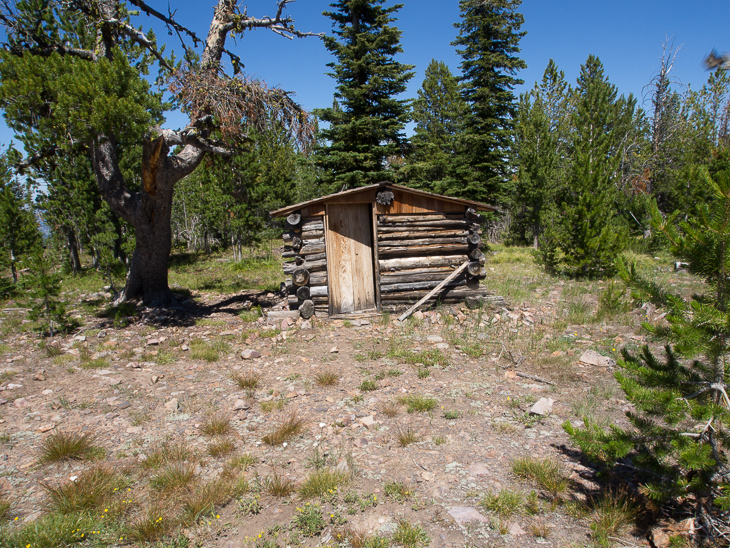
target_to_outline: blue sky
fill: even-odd
[[[521,56],[529,66],[518,74],[526,83],[517,89],[517,93],[529,88],[540,79],[549,59],[553,58],[572,85],[578,75],[580,66],[591,53],[602,59],[607,75],[623,94],[633,93],[641,99],[644,88],[658,69],[664,40],[669,37],[679,49],[674,75],[683,84],[699,89],[709,76],[701,65],[703,59],[714,47],[721,52],[730,51],[730,2],[726,0],[702,0],[695,2],[682,0],[523,0],[520,10],[526,20],[522,29],[528,33],[520,42]],[[296,92],[296,99],[307,109],[330,106],[336,83],[326,73],[333,58],[317,38],[287,40],[264,30],[257,30],[246,34],[236,42],[227,45],[241,57],[249,74],[287,90]],[[457,33],[453,24],[459,20],[458,0],[403,0],[404,7],[398,12],[396,24],[402,31],[403,54],[398,57],[401,62],[415,65],[415,76],[410,82],[406,97],[414,97],[423,80],[424,70],[432,58],[444,61],[458,74],[460,60],[451,44]],[[314,32],[331,32],[331,21],[321,13],[329,8],[330,0],[296,0],[285,11],[295,19],[297,28]],[[211,17],[214,0],[169,0],[178,20],[204,37]],[[275,0],[240,0],[251,16],[274,15],[276,7]],[[169,47],[180,50],[177,40],[158,27],[158,38],[168,40]],[[168,0],[146,0],[149,4],[163,12],[167,12]],[[185,123],[183,116],[168,116],[168,127],[179,127]],[[10,133],[4,126],[0,131],[0,142],[8,143]],[[150,25],[153,20],[142,15],[134,24]]]

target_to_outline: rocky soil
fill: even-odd
[[[47,507],[48,495],[42,484],[64,484],[93,464],[85,461],[39,464],[39,448],[44,439],[58,432],[90,433],[107,454],[103,460],[128,474],[140,491],[146,490],[139,466],[153,448],[166,441],[184,442],[196,451],[196,472],[201,481],[219,476],[232,458],[250,454],[252,465],[245,472],[251,490],[183,531],[185,535],[206,547],[271,546],[280,545],[333,546],[344,529],[389,537],[403,521],[424,529],[432,547],[491,546],[582,546],[590,544],[590,499],[601,491],[592,471],[574,450],[560,424],[591,412],[606,422],[624,423],[626,406],[614,381],[612,356],[624,345],[641,343],[633,329],[600,323],[552,329],[561,288],[535,296],[534,306],[477,311],[458,306],[417,313],[403,324],[390,316],[339,320],[256,320],[238,315],[247,305],[244,299],[197,296],[208,308],[167,311],[142,310],[131,325],[115,328],[110,320],[90,316],[81,331],[47,341],[42,349],[36,336],[16,328],[5,335],[0,380],[0,489],[13,503],[9,518],[19,525],[37,519]],[[281,498],[264,488],[272,473],[300,485],[312,472],[316,459],[351,478],[333,494],[305,502],[296,491]],[[526,456],[558,459],[571,481],[557,501],[539,486],[512,473],[513,460]],[[523,510],[503,520],[480,503],[485,495],[503,490],[520,494],[525,501],[534,490],[540,498],[533,515]],[[214,458],[207,453],[215,439],[200,428],[212,415],[230,419],[232,452]],[[291,522],[307,503],[319,506],[328,525],[313,538],[301,534]],[[304,420],[304,431],[283,445],[269,446],[261,438],[292,415]],[[397,401],[408,394],[437,399],[434,410],[412,413]],[[641,530],[624,530],[619,546],[647,545]],[[234,375],[255,373],[258,377],[256,389],[239,388]],[[322,371],[336,372],[339,381],[324,387],[315,380]],[[580,356],[590,349],[610,359],[596,365]],[[416,440],[404,447],[398,437],[411,432]],[[22,312],[7,311],[2,321],[21,318]]]

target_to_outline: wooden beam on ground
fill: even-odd
[[[409,316],[420,306],[431,298],[436,294],[451,281],[467,268],[469,261],[466,261],[453,272],[437,286],[432,290],[412,307],[398,317],[398,321],[402,322]]]

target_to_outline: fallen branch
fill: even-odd
[[[518,376],[550,385],[555,385],[555,383],[537,376],[524,373],[518,371],[514,373]]]

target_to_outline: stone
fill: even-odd
[[[434,344],[443,342],[443,338],[441,336],[437,335],[428,335],[426,340],[430,343]]]
[[[359,419],[359,422],[364,426],[369,429],[375,424],[374,416],[370,415]]]
[[[529,412],[532,415],[547,416],[552,412],[552,408],[554,401],[552,398],[547,398],[543,397],[538,400],[531,408]]]
[[[236,400],[233,406],[233,410],[235,411],[242,410],[246,410],[250,409],[250,406],[245,400],[239,399],[237,400]]]
[[[15,383],[9,383],[6,388],[9,390],[20,389],[18,388],[23,388],[23,385]]]
[[[612,367],[616,365],[616,361],[608,357],[602,355],[594,350],[588,349],[580,356],[579,360],[580,364],[607,367]]]
[[[160,344],[160,340],[156,338],[148,339],[146,344],[149,346],[156,346]]]
[[[478,477],[481,476],[486,476],[490,474],[490,470],[484,465],[479,463],[475,463],[468,467],[468,472],[470,476]]]
[[[337,353],[339,352],[337,347],[335,347],[337,346],[333,347],[328,351],[331,353]]]
[[[245,360],[248,360],[257,358],[261,357],[261,353],[259,351],[252,349],[244,349],[241,353],[241,358]]]
[[[125,365],[126,368],[130,368],[137,369],[141,368],[141,364],[137,362],[130,362]]]
[[[311,330],[312,328],[312,324],[310,320],[303,320],[300,326],[301,331],[302,330]]]
[[[513,536],[521,536],[526,534],[526,532],[516,523],[512,523],[509,528],[509,534]]]
[[[3,405],[8,403],[8,400],[0,398],[0,405]]]
[[[134,427],[129,427],[126,429],[126,433],[133,434],[138,434],[142,432],[143,428],[144,427],[138,426]]]
[[[41,426],[38,428],[38,432],[43,433],[47,432],[55,428],[55,424],[51,423],[50,424],[46,424]]]
[[[177,398],[174,398],[164,404],[164,408],[169,411],[173,412],[177,412],[179,408],[179,402]]]
[[[38,371],[33,375],[33,379],[37,381],[45,381],[46,379],[46,373],[45,369],[42,369]]]
[[[47,389],[42,391],[42,395],[49,395],[53,393],[53,390],[51,389]]]
[[[21,408],[27,405],[25,398],[18,398],[13,401],[13,405],[18,408]]]
[[[116,404],[116,407],[121,410],[131,407],[131,403],[127,401],[123,401]]]
[[[189,345],[185,343],[181,345],[181,350],[184,351],[189,351]]]
[[[105,419],[108,420],[112,420],[120,416],[119,415],[119,414],[114,412],[110,412],[110,413],[105,414]]]
[[[488,519],[480,513],[473,507],[450,507],[448,512],[459,526],[464,526],[470,523],[476,522],[479,523],[487,523]]]

